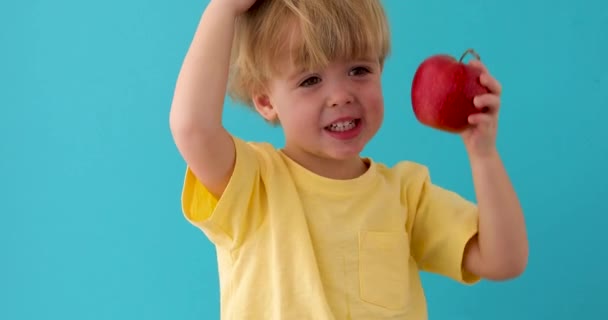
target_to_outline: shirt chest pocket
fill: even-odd
[[[409,275],[408,264],[410,255],[409,240],[406,232],[398,232],[360,231],[359,236],[359,272],[360,298],[367,302],[384,308],[397,310],[405,307],[409,298]]]

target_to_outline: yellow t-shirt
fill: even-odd
[[[462,261],[465,244],[477,231],[477,210],[475,205],[455,194],[432,184],[426,167],[410,162],[402,162],[390,168],[368,159],[369,169],[364,175],[351,180],[333,180],[319,176],[307,170],[267,143],[248,143],[238,138],[233,138],[236,148],[236,160],[233,174],[221,198],[216,200],[187,168],[181,202],[185,217],[203,232],[217,248],[221,301],[221,318],[228,320],[286,320],[399,319],[418,320],[427,318],[426,303],[419,276],[421,270],[442,274],[457,281],[470,284],[480,279],[463,271]]]

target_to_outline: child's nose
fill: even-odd
[[[350,89],[343,85],[338,85],[333,88],[330,93],[328,104],[332,107],[338,107],[343,105],[347,105],[353,103],[354,97]]]

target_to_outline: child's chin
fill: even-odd
[[[360,155],[362,151],[364,146],[342,146],[338,148],[333,148],[332,150],[328,150],[328,154],[332,159],[344,161],[347,160],[360,157]]]

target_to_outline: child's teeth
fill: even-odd
[[[355,121],[353,120],[350,121],[340,122],[332,124],[329,126],[329,130],[334,131],[340,132],[349,130],[355,127]]]

